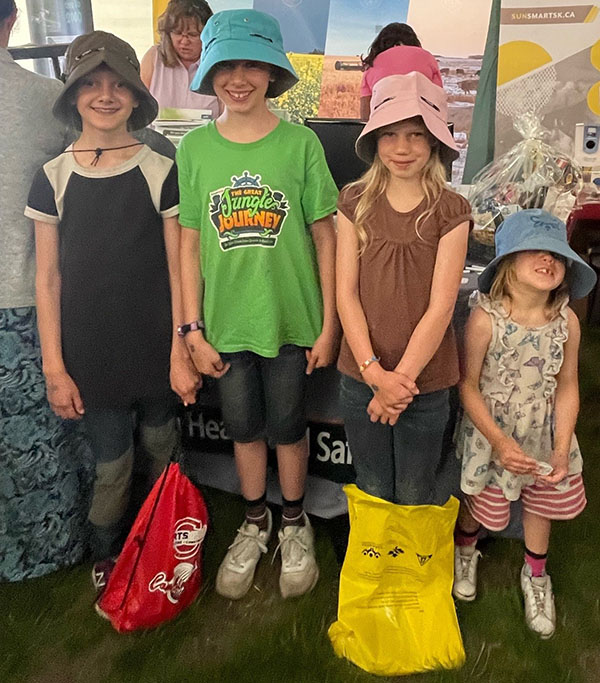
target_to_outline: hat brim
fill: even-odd
[[[429,132],[441,143],[439,151],[440,159],[443,164],[451,163],[459,157],[458,149],[446,122],[432,113],[431,107],[421,101],[418,95],[409,91],[404,97],[400,94],[389,102],[384,102],[378,109],[373,112],[355,144],[356,154],[364,161],[369,163],[373,161],[377,147],[377,130],[389,125],[418,116],[422,118]]]
[[[200,94],[216,96],[213,86],[213,77],[212,70],[221,62],[233,60],[249,60],[266,63],[280,68],[274,81],[270,83],[266,96],[270,98],[275,98],[282,94],[297,83],[299,79],[287,56],[282,52],[267,45],[260,45],[251,41],[228,38],[213,43],[209,49],[203,52],[198,70],[189,89]]]
[[[511,254],[526,251],[546,251],[560,255],[568,259],[570,263],[567,269],[566,279],[569,286],[570,299],[579,299],[585,297],[594,287],[597,279],[595,271],[573,250],[563,241],[550,238],[544,238],[543,247],[540,243],[540,238],[536,237],[518,244],[518,245],[493,259],[478,277],[478,289],[484,293],[489,293],[494,280],[499,263],[502,259]]]
[[[55,102],[53,108],[53,115],[67,126],[77,124],[80,118],[77,114],[73,98],[74,87],[79,80],[103,64],[107,66],[120,76],[133,91],[138,102],[129,119],[128,125],[131,130],[136,130],[146,127],[155,119],[158,113],[158,103],[143,83],[137,70],[127,59],[122,58],[110,51],[96,51],[85,56],[69,75],[62,91]]]

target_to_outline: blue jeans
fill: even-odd
[[[366,409],[373,396],[373,391],[365,384],[343,374],[341,382],[341,400],[345,429],[357,476],[356,481],[358,487],[367,493],[392,502],[407,505],[443,504],[448,495],[436,496],[436,481],[442,461],[444,438],[450,414],[448,389],[433,392],[416,396],[394,426],[371,422]]]
[[[283,345],[279,351],[279,355],[273,358],[267,358],[249,351],[221,354],[224,363],[230,362],[231,368],[217,382],[225,428],[229,436],[236,442],[247,443],[259,440],[267,440],[271,446],[293,444],[302,439],[306,432],[305,401],[307,378],[305,349],[294,345]]]
[[[91,548],[93,560],[101,560],[119,553],[130,496],[132,476],[134,469],[134,453],[139,451],[144,458],[144,475],[148,475],[152,482],[156,480],[173,455],[177,453],[180,442],[174,402],[168,399],[140,400],[128,408],[104,409],[86,409],[83,420],[96,464],[96,474],[89,516],[91,524]]]

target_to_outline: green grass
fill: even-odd
[[[212,589],[217,568],[243,512],[237,498],[215,490],[205,490],[212,527],[206,542],[204,561],[205,582],[199,599],[175,621],[151,632],[121,635],[94,614],[88,564],[20,584],[0,584],[0,683],[176,683],[180,682],[233,683],[359,683],[381,680],[334,656],[326,632],[336,615],[338,567],[326,522],[315,520],[321,577],[313,593],[295,601],[283,601],[278,592],[277,564],[263,558],[257,573],[256,585],[244,599],[234,603],[218,597]],[[475,682],[484,683],[597,683],[600,679],[600,577],[598,556],[600,547],[600,477],[598,466],[600,424],[598,359],[600,355],[600,332],[586,329],[582,347],[581,380],[582,403],[578,433],[586,465],[587,509],[576,521],[554,525],[549,565],[555,588],[559,625],[555,637],[543,642],[528,631],[523,620],[518,578],[523,555],[520,541],[490,539],[483,545],[479,597],[473,604],[458,604],[458,613],[468,658],[462,669],[407,677],[398,680],[427,683]]]

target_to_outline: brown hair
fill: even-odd
[[[404,45],[410,46],[421,47],[421,43],[412,27],[404,23],[393,22],[387,25],[381,30],[372,43],[369,49],[367,56],[361,59],[363,70],[373,66],[374,59],[382,52],[392,47]]]
[[[376,151],[371,167],[356,181],[346,187],[358,189],[358,195],[359,199],[355,209],[353,222],[359,241],[359,256],[363,253],[369,241],[368,224],[373,214],[376,200],[385,192],[389,179],[389,173]],[[446,172],[439,156],[439,144],[437,140],[426,128],[421,118],[417,117],[426,130],[431,151],[430,157],[421,174],[421,184],[426,200],[426,209],[418,217],[415,223],[415,230],[419,239],[423,240],[418,227],[432,215],[441,198],[442,192],[446,187]]]
[[[515,262],[517,253],[511,253],[501,260],[497,267],[489,294],[491,300],[500,302],[505,298],[512,302],[511,289],[516,285]],[[549,311],[550,319],[554,319],[558,314],[565,300],[569,295],[569,286],[565,273],[565,277],[559,286],[550,292],[548,300],[546,305]]]
[[[200,32],[213,13],[208,3],[204,0],[169,0],[166,10],[158,19],[158,31],[160,35],[160,41],[157,47],[158,52],[165,66],[174,67],[179,63],[178,57],[171,39],[170,33],[178,28],[186,18],[190,18],[195,20]]]
[[[0,0],[0,24],[12,15],[17,9],[15,0]]]

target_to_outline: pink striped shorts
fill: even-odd
[[[554,486],[545,486],[540,483],[536,483],[522,488],[520,497],[523,505],[523,510],[550,520],[566,520],[573,519],[582,512],[587,503],[583,481],[581,474],[574,474],[567,478],[568,488],[560,490]],[[480,493],[476,495],[464,495],[464,502],[472,517],[486,528],[492,531],[500,531],[506,528],[510,520],[510,502],[504,496],[501,489],[495,486],[488,486]]]

